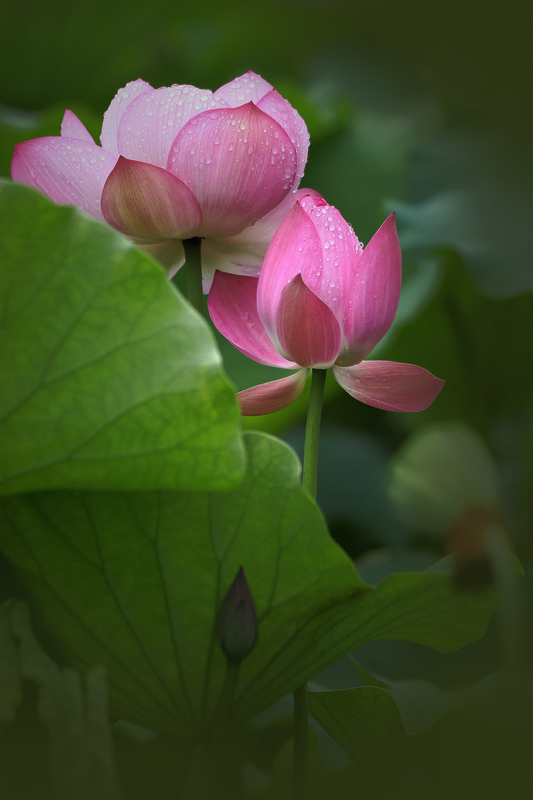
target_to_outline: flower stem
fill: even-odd
[[[204,314],[202,279],[201,254],[201,237],[194,237],[190,239],[183,240],[183,244],[185,255],[185,267],[187,275],[187,297],[192,306],[202,315]]]
[[[316,500],[318,449],[319,445],[320,424],[327,369],[313,369],[311,391],[308,408],[305,436],[302,485],[312,499]],[[308,791],[308,721],[307,698],[307,685],[303,684],[294,691],[294,800],[306,800]]]
[[[293,754],[294,776],[294,800],[306,800],[307,796],[308,780],[308,728],[307,685],[304,684],[295,690],[293,694],[294,700],[294,727],[293,746],[294,750]]]
[[[226,662],[226,672],[218,709],[213,724],[212,735],[212,739],[216,746],[226,737],[230,726],[234,698],[241,661],[227,657]]]
[[[189,764],[189,771],[184,785],[182,791],[181,800],[200,800],[203,794],[203,778],[206,768],[206,745],[202,742],[198,742],[195,746]]]
[[[205,800],[209,798],[221,796],[222,787],[229,783],[230,777],[228,772],[230,761],[232,738],[232,718],[233,704],[241,661],[227,658],[225,678],[220,697],[218,709],[215,714],[209,735],[209,742],[199,742],[196,747],[191,759],[188,776],[182,794],[182,800]]]
[[[308,408],[305,436],[302,486],[314,501],[316,498],[318,453],[321,416],[324,390],[327,370],[323,369],[313,369],[311,391]]]

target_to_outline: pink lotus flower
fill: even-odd
[[[429,406],[445,383],[419,366],[383,361],[363,361],[390,328],[398,306],[401,281],[401,253],[393,214],[387,218],[364,250],[351,228],[336,209],[321,198],[306,196],[298,201],[278,229],[267,251],[259,279],[216,272],[209,298],[209,310],[214,324],[240,351],[259,363],[289,369],[304,368],[286,378],[250,388],[238,394],[243,415],[255,415],[271,413],[284,407],[297,398],[303,389],[309,368],[331,368],[335,379],[350,395],[371,406],[392,411],[420,411]]]
[[[299,114],[262,77],[249,72],[213,92],[186,85],[154,89],[140,78],[119,91],[104,116],[100,148],[72,111],[65,112],[59,137],[46,137],[18,144],[12,162],[12,179],[39,189],[56,203],[74,205],[129,236],[159,259],[173,274],[184,262],[182,239],[206,237],[201,249],[205,284],[210,285],[215,269],[245,274],[258,274],[268,244],[279,223],[304,191],[295,194],[306,164],[309,138],[306,126]]]

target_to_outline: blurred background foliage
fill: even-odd
[[[320,460],[319,499],[333,534],[371,582],[394,570],[425,569],[445,554],[445,541],[412,531],[396,515],[387,492],[390,458],[413,432],[431,422],[462,421],[479,434],[496,461],[501,479],[503,511],[527,575],[521,600],[524,631],[532,623],[533,471],[533,292],[531,179],[533,175],[530,36],[533,8],[518,0],[505,3],[451,0],[445,3],[344,0],[273,0],[267,5],[242,0],[132,3],[121,0],[95,0],[89,5],[59,0],[3,0],[0,33],[0,174],[7,176],[14,144],[29,138],[58,134],[64,108],[71,108],[98,138],[102,115],[119,87],[140,76],[155,86],[184,83],[214,89],[249,69],[259,72],[299,109],[312,134],[309,160],[302,184],[318,190],[343,213],[365,244],[390,210],[396,210],[404,258],[404,279],[398,319],[375,353],[380,358],[418,363],[448,382],[426,413],[400,415],[378,411],[353,401],[332,382],[328,386]],[[408,643],[383,641],[365,646],[357,661],[391,680],[417,679],[453,689],[479,680],[501,666],[496,620],[483,641],[446,656]],[[158,797],[166,797],[161,768],[169,744],[149,745],[145,777],[127,748],[140,746],[120,740],[119,758],[129,771],[127,797],[140,797],[151,770],[159,775]],[[256,735],[251,797],[271,797],[259,778],[273,767],[273,754],[288,736],[279,720]],[[270,417],[245,420],[245,425],[277,433],[301,452],[305,401],[304,397],[288,409]],[[497,779],[483,780],[486,755],[501,747],[513,725],[524,738],[524,722],[493,717],[494,739],[472,751],[469,767],[489,798]],[[228,373],[239,389],[280,375],[247,360],[219,339]],[[461,723],[449,716],[422,746],[430,764],[456,736]],[[344,662],[321,677],[323,686],[338,688],[358,683],[351,665]],[[450,770],[459,782],[469,770],[458,758]],[[522,780],[517,778],[511,797],[522,797]],[[441,797],[430,776],[431,791],[419,797]],[[486,724],[468,718],[474,732]]]

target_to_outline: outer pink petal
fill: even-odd
[[[315,269],[310,263],[302,269],[302,278],[309,287],[333,312],[342,325],[345,306],[352,277],[357,268],[362,252],[362,247],[351,227],[337,210],[322,199],[304,197],[300,202],[303,211],[307,214],[317,233],[323,255],[321,269]]]
[[[343,363],[347,366],[358,363],[369,354],[389,329],[396,314],[401,289],[401,251],[393,213],[385,221],[368,244],[358,261],[347,295],[347,302],[345,307],[344,326],[347,354]]]
[[[118,147],[120,153],[130,159],[144,161],[166,169],[170,149],[179,132],[188,121],[203,111],[227,106],[223,99],[215,97],[212,92],[187,85],[175,85],[143,93],[134,99],[124,112],[120,120],[118,130]]]
[[[203,214],[202,236],[218,237],[237,234],[275,208],[288,193],[293,182],[296,168],[296,156],[294,148],[287,135],[278,124],[251,103],[236,109],[220,109],[201,113],[189,121],[179,133],[170,152],[167,169],[182,180],[192,191],[198,200]]]
[[[145,92],[152,92],[153,88],[148,83],[138,78],[136,81],[129,82],[126,86],[118,91],[104,115],[102,130],[100,138],[103,148],[114,155],[118,156],[119,152],[117,140],[119,124],[122,116],[129,105],[137,96]]]
[[[257,279],[217,271],[208,298],[209,313],[214,324],[221,333],[242,353],[261,364],[290,369],[299,366],[285,359],[274,347],[258,317],[256,303]]]
[[[274,87],[258,75],[249,70],[247,73],[222,86],[215,92],[215,96],[225,101],[229,107],[235,108],[250,102],[250,101],[257,105],[262,98]]]
[[[308,215],[297,202],[280,226],[273,238],[265,256],[259,279],[257,302],[259,315],[272,341],[279,345],[276,326],[276,316],[281,294],[286,285],[298,274],[304,271],[311,273],[322,271],[323,255],[320,239],[316,230]]]
[[[424,410],[431,404],[443,387],[445,382],[435,377],[428,371],[416,365],[384,361],[366,361],[348,368],[333,367],[333,374],[341,386],[352,396],[364,403],[385,410],[403,412],[415,412]]]
[[[104,186],[101,201],[102,212],[108,224],[125,234],[150,242],[169,238],[183,239],[194,236],[201,223],[201,212],[195,197],[181,181],[162,168],[138,161],[133,161],[120,156]]]
[[[319,193],[311,189],[300,189],[291,193],[275,208],[252,226],[247,228],[239,234],[230,237],[206,239],[203,244],[207,246],[219,256],[217,268],[239,274],[253,275],[258,276],[268,247],[275,233],[296,202],[306,195],[310,195],[317,198],[321,197]]]
[[[288,101],[281,96],[276,90],[274,88],[257,103],[258,107],[278,122],[287,133],[296,150],[297,156],[297,172],[294,185],[296,188],[302,179],[307,161],[310,137],[304,120]]]
[[[241,413],[246,416],[253,416],[273,413],[287,406],[299,397],[305,386],[308,370],[304,369],[282,379],[252,387],[236,394],[241,408]]]
[[[72,138],[88,142],[94,145],[94,140],[83,124],[71,110],[66,110],[64,114],[61,126],[61,137]]]
[[[26,184],[40,190],[56,203],[61,204],[74,205],[95,217],[103,220],[100,204],[100,198],[104,184],[116,161],[115,157],[94,144],[85,141],[63,137],[47,137],[24,142],[16,146],[11,167],[11,173],[14,181]]]
[[[282,291],[276,315],[276,326],[280,345],[289,358],[304,367],[326,368],[332,366],[338,355],[342,339],[340,326],[332,311],[305,285],[299,273]]]

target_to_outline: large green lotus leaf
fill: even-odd
[[[239,414],[233,391],[221,371],[220,355],[206,326],[182,298],[155,263],[106,226],[79,213],[75,208],[57,207],[35,191],[19,185],[0,183],[0,234],[2,253],[0,272],[1,315],[0,320],[0,439],[1,443],[0,494],[59,488],[138,490],[144,489],[221,490],[235,486],[242,477],[243,451],[239,431]]]
[[[397,706],[391,694],[384,689],[370,686],[336,691],[310,692],[308,696],[309,711],[324,729],[357,761],[365,765],[369,762],[377,762],[390,754],[396,744],[406,735]]]
[[[42,626],[79,666],[88,668],[101,663],[108,668],[114,711],[129,721],[189,736],[199,735],[213,714],[224,676],[224,659],[213,634],[217,608],[242,564],[258,608],[259,632],[257,647],[242,664],[236,696],[236,713],[242,718],[250,717],[366,641],[381,637],[403,638],[450,650],[482,635],[495,601],[491,595],[463,595],[453,590],[447,575],[393,575],[372,591],[360,579],[351,562],[328,535],[320,511],[300,487],[300,466],[293,452],[279,440],[262,433],[247,433],[248,475],[237,490],[221,493],[118,493],[46,492],[3,498],[0,526],[0,546],[15,567],[28,591]]]
[[[200,732],[212,713],[224,678],[224,657],[213,636],[215,616],[222,599],[242,564],[257,605],[260,629],[257,647],[241,668],[238,702],[244,714],[265,707],[339,656],[339,638],[328,630],[338,622],[335,610],[340,602],[341,622],[345,616],[344,601],[369,591],[342,550],[329,537],[320,511],[300,487],[300,463],[287,445],[265,434],[246,434],[249,467],[246,479],[236,491],[219,493],[106,493],[46,492],[3,498],[0,546],[24,580],[43,626],[80,666],[107,665],[115,708],[123,717],[152,727],[190,735]]]

